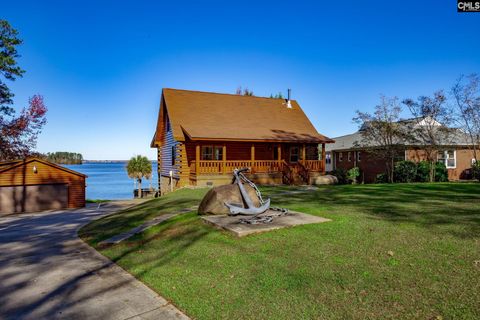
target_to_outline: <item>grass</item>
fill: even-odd
[[[278,192],[301,189],[288,187],[263,189],[272,199],[272,204],[332,219],[332,222],[294,227],[239,239],[202,223],[194,212],[178,216],[122,243],[111,247],[99,248],[98,243],[102,240],[138,225],[158,215],[189,207],[198,203],[206,190],[182,190],[140,205],[124,212],[95,221],[81,230],[81,237],[195,319],[441,319],[480,319],[480,184],[439,183],[435,184],[362,185],[352,186],[325,186],[315,190],[285,195]]]

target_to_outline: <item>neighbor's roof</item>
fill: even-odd
[[[21,166],[34,161],[39,162],[44,164],[55,168],[75,175],[86,177],[88,177],[88,176],[79,172],[72,170],[69,169],[65,167],[39,158],[33,157],[32,157],[24,159],[12,160],[0,162],[0,174],[9,170],[13,168]]]
[[[357,149],[361,149],[366,147],[375,147],[380,144],[374,143],[367,144],[362,136],[362,132],[361,130],[354,133],[346,135],[333,138],[336,142],[326,146],[326,151],[341,150]],[[439,136],[439,145],[446,146],[466,146],[470,144],[467,135],[458,129],[453,129],[449,134],[445,134],[444,137]],[[399,141],[397,145],[418,146],[420,140],[408,142],[409,141]]]
[[[288,108],[285,99],[268,98],[249,96],[171,89],[163,89],[162,98],[166,107],[175,139],[183,142],[187,137],[194,140],[232,140],[243,141],[266,140],[270,141],[330,143],[331,139],[318,133],[303,111],[295,100],[291,100],[292,108]],[[161,137],[161,126],[157,126],[157,131],[153,141],[158,141],[155,137]]]
[[[335,143],[327,145],[326,147],[326,151],[341,150],[352,149],[356,148],[357,145],[361,143],[362,139],[362,136],[360,131],[350,134],[334,138],[335,142]]]

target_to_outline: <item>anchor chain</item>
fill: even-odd
[[[263,205],[265,202],[262,197],[261,193],[255,184],[247,178],[246,177],[242,172],[239,172],[239,175],[244,182],[245,182],[254,189],[255,192],[259,199],[260,204]]]
[[[274,207],[269,207],[270,199],[264,200],[260,191],[256,185],[243,174],[243,172],[249,170],[246,168],[242,169],[234,169],[234,177],[233,183],[238,183],[240,188],[241,193],[244,199],[249,205],[247,208],[251,209],[252,202],[248,195],[243,188],[241,184],[244,183],[248,184],[249,186],[253,188],[259,200],[260,207],[267,206],[266,209],[261,212],[256,213],[252,214],[249,218],[243,218],[239,219],[239,222],[245,224],[252,224],[271,223],[275,217],[279,217],[288,214],[288,209],[284,208]],[[232,214],[236,214],[239,213],[234,211],[239,210],[230,204],[225,203],[230,209]],[[270,214],[264,214],[269,210],[270,210]]]
[[[265,215],[261,214],[253,216],[254,217],[244,218],[240,219],[239,222],[245,224],[256,224],[269,223],[273,222],[273,218],[283,216],[288,214],[288,209],[284,208],[276,207],[271,207],[268,209],[279,213]],[[265,203],[262,197],[261,193],[257,186],[250,180],[240,171],[239,175],[243,181],[244,181],[253,188],[259,200],[261,206]]]
[[[274,207],[272,207],[268,210],[279,212],[275,214],[262,215],[258,215],[248,218],[243,218],[239,220],[240,223],[245,224],[260,224],[264,223],[264,224],[273,222],[273,219],[277,217],[283,216],[288,214],[288,209],[284,208]]]

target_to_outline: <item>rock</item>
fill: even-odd
[[[328,185],[337,184],[338,182],[338,178],[332,175],[322,175],[314,178],[313,184],[316,185]]]
[[[243,200],[239,188],[237,184],[230,184],[215,187],[208,191],[201,202],[198,209],[198,213],[202,215],[205,214],[222,215],[230,213],[228,209],[224,204],[225,202],[244,205]],[[260,206],[260,202],[255,192],[254,188],[248,185],[243,184],[246,190],[255,206]]]

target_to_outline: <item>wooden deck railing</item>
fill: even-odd
[[[217,160],[200,160],[197,167],[196,162],[197,161],[191,161],[190,166],[190,174],[219,174],[226,173],[224,174],[232,173],[235,168],[243,168],[247,167],[250,168],[251,172],[265,173],[278,172],[282,170],[283,163],[276,160],[257,160],[253,161],[247,160],[229,160],[225,161]],[[195,172],[197,168],[199,172]]]
[[[225,161],[219,160],[200,160],[197,167],[195,160],[190,162],[190,173],[203,175],[208,174],[231,174],[235,168],[243,168],[248,167],[254,173],[267,173],[282,172],[284,166],[285,160],[280,161],[276,160],[257,160],[253,161],[249,160],[229,160]],[[323,163],[319,160],[301,160],[300,162],[304,168],[308,171],[320,172],[323,171]],[[294,172],[294,174],[298,174],[298,172]],[[198,173],[196,171],[198,167]]]

